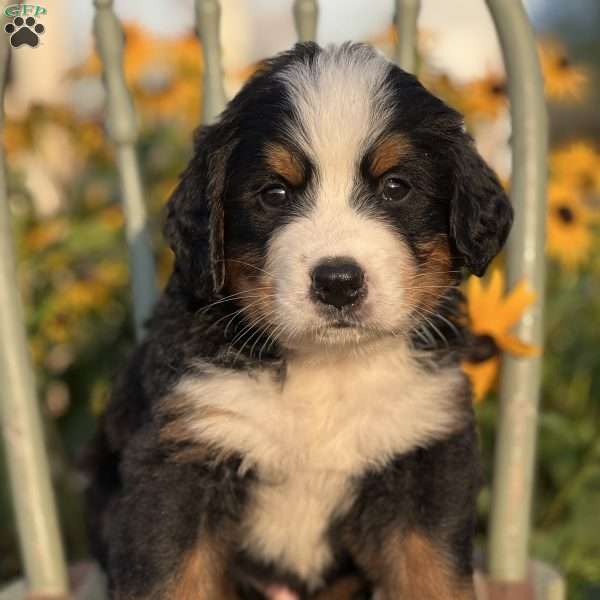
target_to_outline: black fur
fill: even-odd
[[[87,460],[93,482],[87,496],[94,553],[108,571],[112,598],[131,600],[162,600],[167,598],[166,584],[201,537],[229,539],[234,547],[227,569],[241,599],[261,598],[251,581],[283,582],[307,599],[306,582],[276,564],[266,564],[238,548],[236,552],[236,529],[255,481],[255,473],[240,471],[242,455],[221,459],[207,451],[201,458],[178,458],[194,448],[161,439],[160,430],[169,420],[162,400],[199,357],[217,366],[240,370],[270,369],[284,381],[286,356],[277,343],[247,347],[234,341],[248,323],[243,314],[234,319],[225,319],[237,305],[235,299],[214,303],[228,293],[227,259],[243,256],[261,266],[267,244],[275,229],[288,221],[290,214],[255,210],[256,189],[270,180],[263,163],[265,144],[275,141],[291,149],[304,164],[305,181],[292,191],[302,211],[305,187],[310,185],[314,167],[280,125],[295,119],[293,104],[282,82],[273,75],[297,60],[311,63],[321,50],[309,42],[269,60],[230,104],[217,123],[196,133],[193,157],[168,205],[165,235],[175,254],[175,269],[149,324],[147,337],[133,354],[114,387],[112,398]],[[387,82],[396,91],[394,128],[406,134],[416,151],[401,167],[413,185],[415,200],[409,207],[376,206],[375,183],[361,166],[362,179],[356,182],[356,199],[399,231],[422,263],[422,244],[440,236],[450,241],[450,287],[436,300],[437,317],[416,324],[412,339],[437,365],[457,363],[463,341],[460,294],[456,288],[463,265],[479,276],[504,244],[512,219],[512,209],[495,175],[483,162],[463,128],[462,117],[424,89],[414,77],[394,67]],[[419,531],[446,555],[457,577],[470,577],[474,506],[479,480],[478,453],[467,385],[457,402],[464,408],[464,430],[449,438],[396,458],[383,468],[366,473],[356,484],[357,495],[350,512],[330,524],[329,538],[338,560],[325,580],[331,583],[349,571],[357,574],[364,585],[357,598],[379,583],[369,557],[377,554],[390,530]],[[257,330],[258,341],[266,335]]]
[[[450,226],[451,236],[457,250],[461,254],[468,269],[477,276],[482,276],[490,262],[501,250],[508,236],[513,220],[513,210],[494,172],[489,168],[478,154],[471,139],[465,134],[462,143],[455,145],[455,191],[450,218]]]
[[[164,233],[176,257],[175,270],[186,286],[199,299],[217,295],[222,289],[224,282],[224,265],[222,260],[224,253],[224,220],[222,199],[225,183],[225,165],[231,150],[232,142],[218,138],[223,131],[208,127],[199,131],[194,141],[195,153],[169,203]],[[207,148],[213,149],[214,153],[208,154]]]

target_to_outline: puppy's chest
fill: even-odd
[[[319,362],[312,360],[290,362],[283,382],[269,372],[245,373],[211,369],[200,377],[187,379],[180,384],[178,392],[186,398],[189,408],[187,427],[195,439],[226,452],[235,451],[244,457],[243,468],[255,470],[257,479],[243,524],[245,546],[254,554],[294,572],[310,584],[318,585],[321,575],[332,559],[326,531],[335,516],[343,514],[352,504],[355,481],[368,469],[383,465],[396,455],[445,436],[457,425],[460,409],[455,399],[463,380],[456,370],[425,372],[401,350],[392,349],[367,358]]]

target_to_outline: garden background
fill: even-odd
[[[133,343],[128,266],[116,166],[104,127],[105,116],[100,81],[100,63],[92,48],[90,25],[84,13],[68,14],[66,1],[48,5],[50,20],[39,48],[24,48],[13,52],[4,139],[9,171],[9,194],[17,236],[21,290],[26,307],[30,348],[35,365],[69,555],[73,560],[87,553],[82,524],[81,491],[85,482],[74,467],[105,403],[115,369],[121,365]],[[559,566],[569,578],[569,599],[600,598],[600,237],[598,230],[600,211],[600,4],[594,0],[565,3],[541,0],[526,3],[537,31],[551,121],[550,183],[548,194],[548,268],[546,338],[532,544],[532,554]],[[162,208],[190,154],[191,130],[198,124],[202,98],[202,52],[189,23],[193,23],[191,2],[182,2],[176,10],[158,3],[147,13],[123,1],[116,9],[125,19],[125,72],[140,118],[139,151],[161,285],[168,275],[172,258],[160,234]],[[466,121],[481,150],[510,188],[509,125],[505,83],[491,26],[479,0],[455,0],[455,14],[444,17],[443,0],[425,0],[420,24],[419,75],[427,86],[466,115]],[[484,540],[489,506],[493,440],[497,411],[495,385],[502,351],[526,356],[538,351],[511,335],[510,329],[533,298],[526,281],[506,290],[501,257],[484,280],[470,279],[465,285],[475,342],[465,369],[473,381],[486,464],[486,485],[480,497],[479,537]],[[287,47],[293,39],[290,8],[260,0],[249,10],[250,1],[225,0],[224,44],[227,88],[232,94],[266,54]],[[361,28],[352,17],[362,8],[357,1],[344,4],[332,1],[319,41],[338,41],[347,37],[368,40],[389,54],[393,46],[392,13],[379,0]],[[0,460],[0,582],[19,574],[17,543],[3,464]],[[58,38],[75,24],[80,28],[61,62]],[[41,72],[44,62],[61,71],[52,84],[26,76]],[[267,41],[240,35],[241,31],[259,28],[269,14],[266,31],[276,32]],[[473,31],[470,52],[457,45],[457,32]],[[171,17],[180,27],[163,27]]]

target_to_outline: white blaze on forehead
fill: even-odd
[[[390,62],[367,46],[343,46],[336,48],[328,48],[319,53],[311,64],[301,62],[291,65],[280,75],[289,91],[298,123],[291,126],[290,134],[312,160],[316,166],[320,188],[318,192],[319,198],[331,202],[347,200],[354,180],[355,173],[363,154],[369,146],[384,130],[389,120],[389,89],[385,82],[390,69]]]

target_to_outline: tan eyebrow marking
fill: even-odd
[[[398,133],[394,133],[387,136],[376,146],[372,154],[370,168],[369,170],[374,177],[379,177],[389,170],[396,166],[410,153],[411,147],[409,140],[402,134]]]
[[[301,162],[286,148],[279,144],[268,144],[265,150],[265,156],[267,165],[292,185],[299,185],[303,183],[305,175],[304,168]]]

